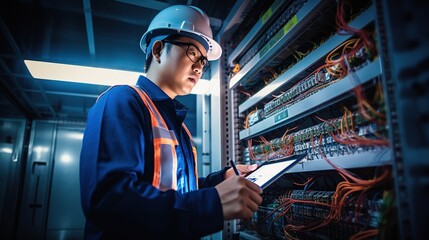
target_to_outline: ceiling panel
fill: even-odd
[[[35,119],[52,119],[85,120],[89,108],[93,105],[97,96],[108,88],[104,86],[59,82],[33,79],[24,64],[23,59],[37,60],[142,72],[145,58],[139,47],[139,41],[142,35],[146,30],[150,21],[163,7],[176,4],[191,4],[201,8],[211,17],[213,24],[212,28],[215,36],[219,30],[223,21],[236,1],[208,1],[171,0],[163,1],[117,0],[40,0],[36,1],[28,0],[17,0],[13,1],[1,1],[0,8],[0,117],[25,117]],[[88,28],[88,22],[85,17],[91,20],[92,28]],[[187,97],[181,100],[186,101]]]

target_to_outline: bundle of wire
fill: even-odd
[[[296,232],[311,231],[341,220],[341,214],[349,198],[353,195],[358,194],[357,201],[361,201],[369,190],[376,187],[385,185],[391,176],[390,171],[383,171],[380,176],[365,180],[358,177],[346,170],[338,167],[329,160],[320,148],[322,137],[319,140],[319,147],[315,146],[314,138],[311,141],[312,147],[317,150],[320,155],[327,163],[333,167],[344,180],[337,185],[331,203],[326,203],[307,200],[300,200],[291,198],[290,193],[279,198],[280,205],[273,210],[265,219],[276,213],[273,221],[285,216],[290,223],[284,226],[284,234],[287,239],[295,239],[292,233]],[[364,46],[372,55],[376,51],[375,46],[371,40],[370,34],[363,30],[351,28],[344,19],[345,11],[345,4],[343,0],[339,0],[336,15],[336,22],[339,34],[351,34],[359,36],[357,38],[346,41],[331,52],[327,56],[324,64],[308,75],[316,74],[324,68],[330,74],[339,80],[349,74],[349,70],[348,59]],[[334,124],[335,133],[331,133],[332,138],[337,142],[341,144],[365,146],[388,146],[389,142],[381,136],[376,139],[370,139],[360,136],[354,131],[355,127],[353,123],[353,114],[345,107],[339,130]],[[286,215],[296,203],[317,205],[329,208],[329,213],[327,217],[319,221],[308,224],[298,223]],[[368,103],[364,96],[362,87],[360,86],[354,89],[356,95],[360,112],[366,119],[382,124],[385,120],[384,115],[378,111]],[[362,239],[378,235],[378,229],[365,229],[353,235],[349,239]],[[307,95],[334,82],[330,82],[323,85],[319,85],[305,92],[300,94],[296,99],[290,100],[289,104],[298,99],[303,98]],[[382,97],[381,90],[377,89],[376,96],[378,101],[382,101]],[[329,121],[318,117],[318,119],[328,124],[333,124]],[[248,140],[248,146],[252,156],[251,140]],[[292,88],[307,78],[307,76],[293,86]],[[313,180],[309,179],[306,183],[307,184]],[[263,143],[269,144],[268,140]]]
[[[316,115],[316,118],[330,125],[335,129],[330,135],[334,141],[340,144],[356,146],[389,146],[389,141],[385,137],[380,135],[375,132],[371,133],[377,138],[369,138],[361,136],[357,133],[355,131],[356,128],[354,124],[353,115],[351,111],[344,107],[344,114],[341,120],[340,128],[338,129],[336,125],[334,125],[331,121],[322,119]],[[321,138],[319,141],[319,147],[321,144]],[[312,143],[314,146],[314,139],[312,139]]]
[[[343,109],[344,113],[339,122],[339,127],[338,125],[338,118],[326,120],[316,115],[315,117],[321,121],[332,127],[332,131],[327,133],[336,142],[343,145],[360,146],[380,146],[385,147],[389,146],[389,141],[386,137],[379,133],[375,129],[370,132],[372,137],[359,135],[356,131],[358,128],[355,124],[355,115],[348,108],[344,107]],[[268,141],[264,136],[259,136],[260,140],[256,140],[255,141],[259,143],[259,149],[263,149],[263,153],[255,154],[253,148],[253,142],[254,140],[250,139],[247,142],[247,148],[248,148],[251,160],[266,160],[294,155],[294,149],[295,145],[294,138],[295,133],[289,133],[299,127],[297,126],[293,127],[295,128],[287,129],[281,138]],[[384,115],[377,111],[371,105],[362,95],[358,99],[359,112],[362,117],[369,121],[375,122],[379,124],[385,122]],[[310,143],[313,145],[322,146],[324,141],[323,140],[326,136],[323,132],[319,136],[313,135],[310,136]],[[379,104],[382,98],[380,90],[382,88],[377,88],[375,95],[376,104]],[[274,146],[272,141],[280,143]],[[368,110],[362,110],[363,106]],[[371,113],[366,112],[371,110]]]
[[[288,135],[289,132],[294,130],[299,127],[297,126],[290,129],[287,129],[280,139],[281,146],[275,146],[263,136],[259,136],[258,143],[263,144],[261,147],[264,150],[266,145],[269,150],[258,156],[253,152],[253,140],[249,139],[247,142],[247,146],[249,153],[250,159],[255,161],[262,160],[271,160],[277,158],[285,157],[290,156],[294,154],[294,148],[293,133]]]
[[[378,82],[377,89],[374,99],[374,101],[379,103],[379,105],[383,106],[379,109],[382,111],[378,111],[368,103],[364,96],[364,92],[362,86],[360,85],[354,88],[354,92],[358,101],[358,105],[360,113],[367,119],[375,122],[379,125],[384,125],[386,122],[386,118],[383,112],[384,108],[384,104],[384,100],[382,92],[381,82]]]
[[[359,206],[358,202],[362,202],[365,197],[365,195],[370,189],[385,185],[390,178],[390,171],[383,171],[381,175],[372,179],[364,180],[343,169],[336,166],[319,150],[324,159],[335,169],[344,180],[338,184],[334,193],[331,203],[327,203],[310,200],[301,200],[291,198],[290,191],[284,196],[280,196],[278,200],[281,204],[265,217],[266,220],[273,215],[271,214],[276,214],[273,219],[273,222],[282,217],[284,217],[288,220],[289,224],[285,225],[283,230],[284,234],[287,239],[297,239],[293,236],[293,232],[299,232],[312,231],[341,220],[343,209],[351,202],[349,202],[353,195],[358,194],[356,198],[356,205]],[[300,223],[289,217],[287,214],[291,209],[294,203],[322,206],[330,209],[326,217],[313,223],[307,224]],[[366,229],[361,232],[359,232],[352,236],[351,239],[362,239],[378,234],[378,229]],[[359,207],[354,211],[357,218],[359,215]],[[312,179],[306,182],[307,184],[313,180]]]
[[[344,1],[339,1],[336,14],[336,21],[338,33],[344,35],[356,35],[357,37],[344,42],[331,51],[325,58],[325,63],[289,88],[292,89],[311,76],[319,73],[323,68],[331,75],[334,80],[326,83],[319,81],[319,83],[313,87],[301,93],[294,98],[275,108],[280,108],[283,106],[292,104],[323,88],[324,88],[340,80],[349,74],[350,67],[349,60],[354,56],[364,47],[370,54],[368,55],[375,56],[376,54],[376,49],[374,44],[371,39],[371,34],[364,30],[350,27],[344,19],[345,12]],[[359,86],[355,91],[358,98],[363,95]],[[273,95],[273,99],[278,99],[281,95]],[[361,105],[364,109],[366,107],[364,101],[359,101],[365,105]]]

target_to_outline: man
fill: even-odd
[[[260,187],[240,176],[236,176],[232,168],[226,168],[205,178],[197,178],[196,151],[190,134],[183,122],[187,108],[174,99],[178,95],[189,94],[200,78],[204,69],[209,65],[208,60],[217,60],[221,54],[221,48],[213,39],[207,15],[196,7],[179,5],[170,7],[160,12],[153,20],[141,41],[141,47],[146,54],[146,77],[140,76],[136,86],[114,86],[101,95],[89,113],[83,143],[80,162],[82,206],[86,217],[85,239],[195,239],[218,231],[223,228],[223,221],[240,218],[250,218],[262,200]],[[256,166],[239,165],[238,168],[243,175],[254,170]]]

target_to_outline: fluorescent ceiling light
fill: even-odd
[[[140,74],[144,76],[146,75],[143,73],[101,68],[74,65],[29,60],[28,60],[23,60],[32,76],[37,79],[71,82],[110,86],[115,85],[131,85],[135,84]],[[201,79],[192,90],[191,94],[208,94],[210,87],[209,81]]]
[[[0,153],[4,153],[11,154],[13,152],[12,148],[6,147],[4,147],[0,149]]]
[[[83,132],[71,132],[65,135],[70,139],[78,140],[82,140],[83,138]]]

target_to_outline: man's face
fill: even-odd
[[[193,62],[190,58],[194,54],[206,56],[206,49],[197,41],[187,37],[181,37],[171,42],[166,41],[164,45],[171,44],[170,49],[167,54],[166,47],[165,45],[160,57],[160,78],[159,85],[169,96],[184,95],[189,94],[201,77],[203,69],[203,65],[201,61]],[[185,45],[189,43],[193,45]]]

